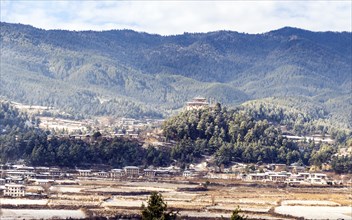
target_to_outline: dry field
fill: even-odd
[[[227,180],[221,185],[221,181],[216,184],[210,184],[205,191],[196,191],[200,186],[196,183],[174,182],[176,183],[164,182],[160,183],[154,182],[137,182],[98,180],[80,180],[78,185],[63,185],[50,187],[51,193],[49,198],[40,200],[30,199],[18,199],[0,198],[0,202],[4,209],[48,209],[57,210],[61,209],[72,210],[84,210],[87,216],[92,215],[100,215],[109,216],[139,214],[142,203],[146,202],[151,191],[157,191],[161,192],[169,208],[179,211],[183,219],[213,219],[230,216],[232,211],[238,206],[249,219],[296,219],[300,217],[318,219],[322,216],[332,219],[340,218],[349,219],[352,215],[352,188],[332,188],[302,187],[298,188],[269,185],[251,185],[231,184]]]

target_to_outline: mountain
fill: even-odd
[[[2,97],[20,102],[58,107],[74,115],[88,116],[95,115],[108,115],[138,117],[158,117],[167,116],[183,106],[186,101],[199,95],[218,101],[231,107],[247,101],[273,97],[291,97],[309,99],[313,105],[324,106],[328,111],[331,117],[345,123],[350,116],[352,77],[352,32],[316,32],[288,27],[261,34],[247,34],[230,31],[221,31],[205,33],[185,33],[181,35],[163,36],[137,32],[130,30],[86,31],[44,30],[25,25],[0,22],[1,60],[0,64],[1,72],[0,84]],[[352,126],[349,121],[345,126]]]

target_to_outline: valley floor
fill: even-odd
[[[146,204],[150,192],[155,191],[161,192],[170,209],[178,210],[182,219],[214,219],[229,218],[233,210],[239,206],[242,211],[241,214],[246,216],[250,219],[296,219],[300,217],[310,219],[352,219],[352,190],[351,186],[337,187],[313,187],[309,186],[291,187],[276,184],[244,183],[233,181],[212,181],[206,188],[200,187],[198,183],[204,183],[206,179],[196,180],[190,182],[183,180],[171,180],[160,182],[139,181],[135,180],[127,181],[80,179],[77,185],[58,185],[48,188],[48,198],[37,199],[21,198],[0,198],[1,210],[0,215],[1,219],[42,219],[59,218],[64,219],[68,217],[79,218],[94,216],[116,216],[123,218],[136,216],[140,213],[142,203]],[[33,187],[34,191],[36,186],[27,186]]]

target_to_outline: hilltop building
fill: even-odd
[[[209,103],[207,102],[206,98],[200,97],[196,97],[192,99],[192,101],[186,103],[186,107],[185,108],[186,110],[201,109],[207,107],[209,107]]]

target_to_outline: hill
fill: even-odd
[[[24,103],[58,107],[72,114],[86,117],[94,115],[108,115],[138,117],[161,117],[169,115],[183,106],[184,102],[198,95],[213,99],[229,106],[237,105],[249,100],[259,100],[269,97],[295,97],[295,102],[299,104],[301,99],[308,100],[312,106],[322,106],[327,112],[327,118],[342,123],[344,127],[351,126],[351,121],[346,122],[346,118],[351,118],[350,108],[352,101],[350,97],[352,82],[351,72],[352,46],[352,36],[350,32],[314,32],[288,27],[261,34],[247,34],[230,31],[221,31],[205,33],[186,33],[182,35],[164,36],[136,32],[131,30],[85,31],[44,30],[25,25],[0,23],[1,62],[0,95],[8,99]]]

